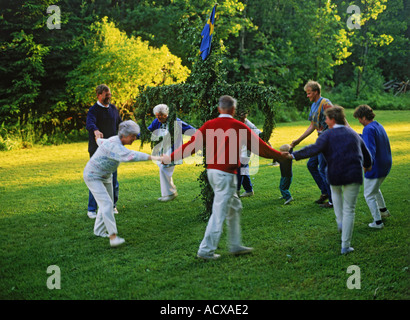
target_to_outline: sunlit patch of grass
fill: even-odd
[[[199,217],[201,205],[198,177],[203,167],[185,164],[176,167],[173,177],[180,197],[171,202],[161,203],[156,200],[160,195],[158,166],[150,161],[121,164],[118,171],[120,186],[119,213],[116,217],[119,234],[126,239],[126,245],[112,250],[107,240],[93,236],[93,222],[87,216],[88,191],[82,178],[83,169],[89,158],[86,143],[42,147],[4,152],[0,152],[0,173],[2,180],[0,187],[0,242],[0,299],[132,299],[151,300],[194,299],[203,300],[226,299],[365,299],[409,299],[409,194],[410,158],[409,129],[402,119],[409,119],[410,112],[377,111],[377,120],[384,125],[390,137],[394,166],[381,188],[392,217],[385,219],[385,229],[372,230],[366,225],[372,220],[361,188],[357,204],[352,244],[356,251],[346,256],[340,256],[340,235],[337,231],[333,211],[319,208],[313,201],[318,198],[319,192],[306,167],[307,160],[294,162],[294,178],[290,189],[295,201],[285,207],[279,198],[280,169],[268,165],[272,160],[260,158],[258,174],[251,176],[255,192],[254,197],[242,199],[243,209],[241,221],[243,244],[255,247],[254,253],[239,258],[228,255],[226,230],[222,236],[218,250],[222,257],[219,261],[201,262],[194,257],[207,225]],[[274,148],[298,138],[308,126],[307,120],[292,123],[278,124],[270,141]],[[50,264],[61,267],[61,290],[50,290],[45,286],[49,275],[45,272]],[[346,269],[352,265],[360,266],[362,276],[360,290],[349,290],[345,284],[349,276]],[[355,131],[361,133],[363,128],[352,116],[352,110],[347,110],[348,121]],[[149,153],[151,146],[135,143],[128,148]],[[313,134],[296,148],[315,142],[317,134]]]

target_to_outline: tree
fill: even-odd
[[[337,69],[337,75],[336,83],[346,85],[351,92],[351,98],[359,99],[364,89],[367,91],[378,91],[382,90],[382,84],[384,80],[382,75],[383,69],[388,73],[386,65],[379,69],[380,61],[385,55],[394,52],[390,46],[394,41],[393,33],[400,34],[406,27],[406,23],[397,19],[397,14],[394,18],[394,11],[397,11],[397,6],[402,7],[401,1],[397,1],[391,6],[392,1],[382,0],[361,0],[360,2],[350,3],[339,1],[339,11],[345,21],[351,20],[356,26],[348,31],[348,37],[352,43],[351,50],[352,54],[347,60],[347,64]],[[354,4],[356,6],[353,12],[347,13],[349,6]],[[390,11],[390,14],[386,16],[386,11],[389,6],[395,9]],[[403,41],[403,35],[399,36]],[[401,46],[406,43],[402,42]]]
[[[367,67],[369,63],[369,52],[372,48],[376,48],[379,46],[389,45],[393,40],[392,36],[384,34],[376,35],[374,25],[379,16],[386,8],[385,4],[388,0],[383,0],[379,1],[375,0],[361,0],[362,7],[360,17],[360,25],[361,27],[358,32],[353,32],[353,39],[360,53],[359,59],[356,65],[357,80],[356,81],[356,98],[359,97],[362,84],[362,79]],[[374,61],[370,66],[374,65]]]
[[[63,0],[59,4],[62,8],[60,29],[51,30],[47,26],[47,20],[51,17],[47,10],[54,2],[50,0],[8,1],[1,1],[2,13],[0,20],[0,67],[0,99],[2,106],[0,110],[0,123],[4,123],[10,130],[16,129],[22,132],[29,127],[37,134],[37,140],[43,134],[52,134],[58,132],[67,132],[71,129],[78,128],[78,124],[81,120],[81,112],[71,103],[66,91],[66,85],[67,75],[79,60],[82,47],[83,49],[82,37],[88,37],[81,25],[93,19],[93,15],[87,11],[89,7],[80,1],[75,9],[71,7],[73,1]]]
[[[393,41],[387,46],[380,47],[376,52],[378,55],[378,62],[377,66],[381,71],[386,80],[396,79],[401,80],[408,80],[410,77],[410,57],[408,53],[408,49],[410,46],[410,27],[409,23],[410,11],[410,2],[402,0],[389,0],[386,4],[386,10],[382,13],[381,13],[378,25],[382,29],[377,32],[380,34],[388,34],[393,37]]]
[[[299,92],[304,92],[299,88],[309,79],[314,79],[322,83],[332,85],[333,70],[336,65],[342,64],[351,53],[347,50],[351,45],[345,31],[345,27],[337,13],[336,6],[329,1],[306,1],[261,0],[247,2],[246,17],[252,24],[243,28],[240,43],[229,41],[225,41],[229,55],[229,74],[233,81],[247,81],[267,85],[275,85],[288,104],[292,104],[289,100],[297,101]],[[304,107],[301,102],[298,107]]]
[[[50,1],[17,1],[6,4],[2,3],[2,17],[0,21],[1,36],[0,41],[0,103],[2,107],[0,109],[0,121],[13,122],[17,121],[24,127],[33,112],[33,107],[38,100],[41,92],[41,82],[45,74],[44,60],[50,50],[48,46],[41,44],[38,39],[43,31],[41,29],[45,24],[43,9],[45,11]],[[23,15],[25,17],[24,22],[20,19]]]
[[[263,140],[268,141],[275,125],[275,104],[280,98],[275,88],[248,83],[239,83],[231,84],[226,81],[226,70],[223,65],[226,49],[215,31],[212,46],[212,51],[205,61],[201,60],[194,40],[188,47],[192,55],[190,59],[193,63],[192,72],[186,83],[159,87],[146,87],[140,93],[136,100],[135,106],[136,118],[140,121],[141,133],[141,143],[150,141],[151,135],[147,128],[147,119],[152,117],[152,107],[161,103],[167,104],[170,108],[169,121],[170,125],[169,130],[172,145],[174,140],[174,129],[173,124],[177,117],[183,118],[184,114],[195,112],[201,120],[201,124],[218,116],[217,107],[219,97],[223,95],[230,95],[238,99],[239,110],[245,110],[260,109],[266,117],[263,129]],[[211,213],[214,194],[207,177],[205,168],[198,178],[201,190],[200,195],[203,205],[200,215],[204,220],[208,219]],[[188,39],[196,39],[202,30],[196,25],[187,25],[181,33],[181,37]],[[203,154],[204,158],[203,165],[206,169],[205,155],[206,151],[204,146]]]
[[[190,73],[189,69],[181,65],[181,59],[171,54],[165,45],[159,49],[150,47],[148,41],[143,41],[139,38],[129,37],[105,17],[101,22],[95,22],[91,27],[91,33],[95,35],[86,44],[87,50],[81,62],[69,75],[68,90],[73,94],[76,103],[83,105],[92,105],[95,101],[95,88],[98,84],[105,83],[110,87],[113,93],[113,101],[125,117],[131,116],[135,98],[138,96],[140,86],[157,86],[168,85],[185,81]]]

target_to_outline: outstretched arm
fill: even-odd
[[[327,133],[326,132],[322,134],[321,134],[315,143],[305,147],[300,150],[293,152],[293,155],[296,160],[299,160],[309,158],[318,154],[322,152],[326,149],[328,141],[327,140]]]
[[[247,143],[246,145],[248,150],[249,150],[253,153],[265,158],[278,160],[286,158],[282,155],[282,153],[277,150],[274,149],[261,139],[261,138],[248,128],[247,137]]]
[[[316,130],[315,129],[313,122],[311,122],[311,123],[307,129],[299,138],[295,140],[290,144],[291,148],[293,148],[306,138],[312,133]]]
[[[360,139],[361,149],[363,156],[363,163],[364,171],[365,173],[369,171],[371,171],[373,162],[371,153],[367,147],[365,143],[362,139]]]

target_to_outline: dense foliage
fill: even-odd
[[[214,4],[206,0],[159,0],[155,1],[141,0],[124,1],[114,0],[56,0],[0,0],[2,11],[0,17],[0,147],[14,133],[23,141],[56,142],[56,137],[63,137],[83,130],[86,113],[93,99],[93,92],[97,83],[106,82],[113,87],[113,99],[125,117],[132,117],[134,104],[141,86],[160,86],[184,82],[193,83],[187,75],[193,74],[201,36],[200,32]],[[308,79],[318,80],[339,100],[335,103],[353,105],[360,101],[376,101],[379,108],[408,108],[408,94],[383,93],[383,83],[389,80],[405,82],[409,79],[409,62],[408,58],[409,36],[408,20],[410,4],[403,0],[312,1],[254,0],[221,0],[218,5],[215,29],[222,51],[219,68],[226,71],[218,75],[228,84],[244,83],[276,88],[282,107],[304,110],[308,105],[302,87]],[[346,22],[354,16],[348,9],[351,4],[360,8],[360,29],[349,29]],[[53,5],[59,6],[60,19],[52,19],[56,12],[46,10]],[[198,97],[192,99],[187,103],[198,110]],[[50,18],[52,24],[60,23],[59,28],[49,28]],[[209,92],[212,101],[216,98]]]
[[[171,54],[169,50],[165,45],[158,49],[149,46],[147,41],[143,41],[139,38],[129,37],[112,23],[107,21],[107,17],[103,17],[102,23],[96,22],[90,27],[94,36],[87,43],[86,53],[84,58],[81,62],[68,76],[68,92],[73,94],[75,103],[86,107],[92,105],[95,101],[95,93],[92,89],[101,83],[107,84],[110,88],[113,95],[113,102],[121,111],[123,117],[129,118],[132,113],[132,107],[139,92],[139,86],[157,86],[168,85],[185,81],[189,75],[189,69],[181,65],[181,59]]]

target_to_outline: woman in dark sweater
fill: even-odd
[[[320,135],[315,144],[310,145],[288,156],[298,160],[308,158],[322,152],[328,164],[328,169],[327,176],[331,189],[335,214],[338,228],[342,233],[342,248],[341,253],[345,254],[354,250],[350,245],[352,236],[354,221],[355,207],[360,186],[363,182],[363,167],[365,172],[371,170],[372,163],[371,156],[365,144],[358,134],[349,127],[345,126],[345,120],[344,109],[339,106],[335,106],[325,111],[327,124],[330,129]]]

